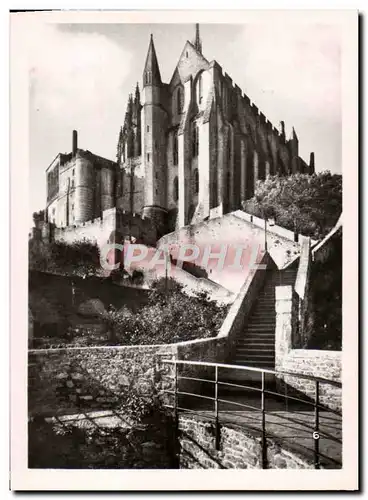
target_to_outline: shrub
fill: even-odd
[[[327,171],[312,175],[304,174],[296,174],[286,177],[271,176],[264,181],[258,181],[254,197],[244,203],[244,210],[252,214],[263,218],[264,216],[275,218],[276,223],[292,231],[296,231],[316,239],[324,237],[333,227],[337,221],[342,211],[342,176]]]
[[[154,285],[149,297],[149,302],[135,314],[125,307],[118,311],[111,311],[104,313],[103,319],[110,330],[110,338],[113,343],[127,345],[172,343],[200,338],[206,338],[215,336],[221,326],[229,306],[218,306],[216,302],[209,300],[206,294],[201,293],[194,297],[190,297],[183,292],[181,286],[173,280],[160,279]]]
[[[86,240],[82,240],[71,244],[62,241],[46,243],[41,241],[30,240],[29,245],[29,268],[36,270],[54,272],[59,272],[63,274],[92,275],[96,273],[100,266],[100,258],[98,246]]]

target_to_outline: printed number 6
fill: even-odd
[[[313,431],[313,439],[318,440],[320,437],[319,433],[315,431],[314,433]]]

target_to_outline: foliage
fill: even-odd
[[[52,266],[50,246],[48,244],[30,239],[29,242],[28,256],[29,262],[29,269],[43,271],[53,270]]]
[[[342,176],[327,171],[311,175],[305,174],[294,174],[288,177],[269,176],[265,181],[258,181],[254,197],[244,203],[243,210],[260,217],[271,217],[275,218],[276,223],[290,230],[298,232],[317,239],[323,238],[334,226],[342,212]]]
[[[148,304],[135,314],[125,307],[118,311],[110,311],[104,314],[104,321],[108,322],[109,328],[113,330],[113,338],[116,343],[126,345],[172,343],[200,338],[206,338],[215,336],[221,326],[227,311],[227,306],[218,306],[216,302],[208,300],[207,296],[203,293],[191,298],[183,292],[181,286],[173,280],[160,279],[154,285],[150,294]]]
[[[309,342],[308,348],[313,349],[341,350],[342,346],[342,231],[334,237],[334,244],[327,259],[323,262],[314,262],[312,267],[311,282],[311,290],[314,313],[313,324],[313,334]]]
[[[62,241],[46,243],[35,240],[30,240],[29,245],[29,268],[36,270],[54,272],[59,272],[63,274],[74,274],[93,275],[100,266],[99,251],[98,246],[86,240],[82,240],[71,244]]]
[[[91,422],[89,418],[79,426],[80,419],[64,422],[60,419],[55,422],[47,422],[41,417],[32,418],[29,424],[28,438],[29,460],[28,467],[33,468],[71,468],[76,469],[131,468],[161,468],[176,467],[176,458],[173,450],[174,440],[172,416],[166,412],[155,395],[147,397],[140,396],[135,390],[130,389],[129,394],[123,397],[120,407],[114,409],[114,415],[121,417],[122,422],[130,423],[126,426],[119,424],[117,427],[102,423],[87,425]]]
[[[34,226],[37,227],[38,227],[38,223],[41,222],[45,221],[45,211],[43,210],[38,211],[40,212],[34,212],[32,216],[33,218]]]
[[[144,396],[140,394],[134,388],[130,387],[120,397],[120,408],[131,421],[135,423],[142,423],[148,419],[157,418],[161,420],[165,418],[166,414],[157,393],[153,392]]]

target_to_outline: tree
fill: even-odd
[[[45,211],[43,210],[38,211],[40,212],[34,212],[33,214],[33,218],[34,226],[37,227],[38,227],[39,222],[43,222],[45,219]]]
[[[260,217],[273,217],[278,225],[316,239],[322,239],[334,226],[342,212],[342,176],[327,171],[316,174],[294,174],[288,177],[269,177],[264,181],[258,181],[254,197],[244,203],[244,211]]]

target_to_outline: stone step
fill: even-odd
[[[263,337],[261,338],[253,337],[246,339],[241,339],[236,342],[236,346],[243,345],[251,345],[260,346],[265,345],[274,344],[275,339],[273,335],[271,337],[271,335],[268,337]]]
[[[266,329],[271,329],[275,327],[275,322],[271,321],[273,320],[263,321],[255,321],[255,320],[249,322],[247,328],[246,326],[246,330],[255,329],[253,328]]]
[[[235,355],[235,359],[254,360],[274,360],[275,358],[275,352],[269,351],[261,351],[263,352],[257,351],[249,351],[243,350],[241,351],[237,351]]]
[[[260,321],[264,320],[271,321],[271,322],[276,320],[276,314],[275,312],[263,311],[256,311],[250,316],[248,324],[249,324],[254,321]]]
[[[272,318],[268,318],[262,317],[256,318],[252,317],[245,328],[246,331],[248,328],[257,327],[263,327],[261,326],[270,327],[275,327],[276,321]]]
[[[237,340],[248,339],[252,338],[252,337],[256,338],[260,337],[261,338],[276,334],[275,333],[275,325],[271,326],[266,329],[260,329],[257,327],[253,327],[249,329],[248,328],[243,330],[243,332],[238,334],[237,336]]]
[[[257,342],[261,343],[265,341],[268,342],[269,339],[274,339],[275,334],[273,333],[275,332],[261,332],[257,334],[257,332],[252,332],[252,335],[249,331],[248,333],[243,336],[245,337],[238,337],[237,342]]]
[[[275,335],[274,337],[274,332],[268,332],[267,334],[263,332],[262,333],[258,335],[254,331],[251,335],[248,331],[248,334],[244,335],[244,337],[238,337],[236,341],[236,344],[243,343],[253,343],[258,344],[269,343],[270,340],[274,341]]]
[[[270,343],[269,345],[263,345],[260,349],[259,345],[258,347],[251,347],[249,350],[249,345],[243,344],[245,345],[237,345],[235,351],[236,355],[240,354],[241,353],[256,353],[254,354],[263,353],[271,353],[273,356],[275,353],[274,346],[275,345]]]
[[[263,349],[261,348],[265,347],[269,348],[270,345],[274,345],[274,340],[273,338],[267,339],[269,338],[262,340],[255,339],[236,342],[236,346],[239,347],[245,346],[249,347],[258,348]]]
[[[250,325],[256,321],[258,323],[274,323],[275,321],[275,317],[271,317],[273,316],[268,314],[263,313],[263,314],[258,316],[258,317],[251,316],[248,321],[248,325]]]

